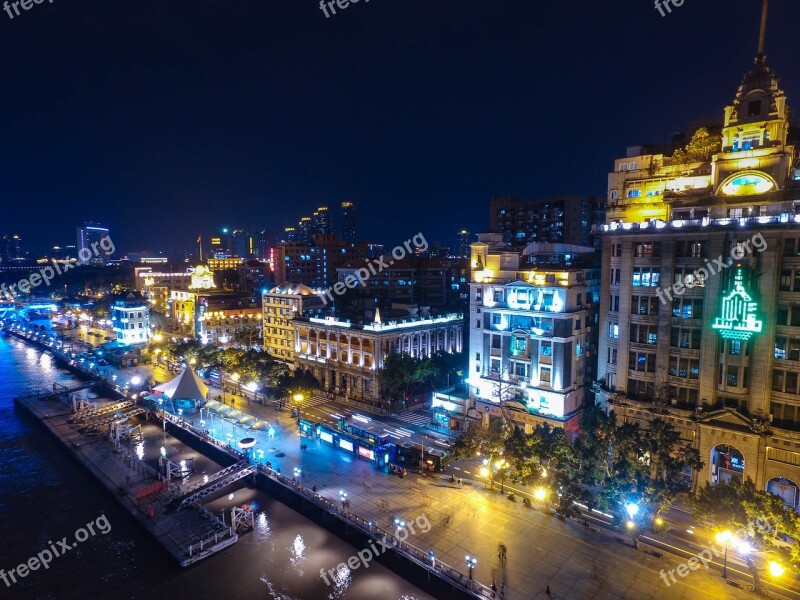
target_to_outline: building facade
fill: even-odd
[[[289,281],[303,284],[313,288],[325,288],[336,283],[338,278],[337,269],[344,267],[361,267],[369,257],[369,246],[363,243],[350,243],[332,236],[314,235],[311,243],[295,242],[281,244],[275,250],[275,269],[276,281],[281,283]]]
[[[357,241],[357,219],[356,208],[352,202],[341,202],[341,238],[347,242],[353,243]]]
[[[493,417],[504,417],[529,432],[538,424],[546,423],[555,427],[563,427],[569,438],[576,434],[581,411],[590,394],[596,350],[596,334],[598,323],[599,271],[590,267],[593,248],[562,245],[531,245],[524,251],[509,250],[501,233],[478,234],[478,242],[471,244],[472,276],[469,319],[470,339],[468,380],[472,405],[471,417],[479,417],[486,423]],[[542,249],[548,252],[550,266],[531,265]],[[554,264],[559,256],[562,264]]]
[[[418,317],[413,315],[403,320],[383,322],[377,314],[373,323],[358,324],[330,317],[320,318],[298,318],[294,319],[296,365],[311,371],[322,384],[324,390],[337,396],[378,405],[382,405],[378,374],[387,356],[396,352],[418,357],[430,357],[436,352],[458,353],[463,349],[463,314],[448,314],[439,316]]]
[[[353,289],[353,293],[374,302],[374,305],[386,305],[391,302],[414,304],[436,308],[466,306],[469,288],[469,260],[454,258],[449,259],[412,258],[392,261],[391,265],[365,280],[365,286],[358,285]],[[361,264],[351,267],[338,269],[338,280],[343,283],[347,277],[356,276]]]
[[[117,343],[126,345],[147,344],[150,338],[149,317],[149,308],[140,294],[129,293],[126,297],[115,301],[111,309],[111,318],[113,329],[116,334]]]
[[[212,302],[199,318],[199,339],[205,344],[210,344],[221,348],[233,346],[237,347],[248,348],[261,344],[262,328],[262,310],[260,306],[253,304],[245,306],[235,307],[214,306]]]
[[[263,341],[264,349],[274,357],[289,364],[294,368],[295,354],[295,329],[293,321],[294,317],[303,317],[320,316],[324,306],[322,298],[310,288],[301,284],[285,283],[263,293],[262,299],[263,319]]]
[[[722,133],[705,155],[699,142],[710,140],[704,133],[693,146],[672,156],[645,154],[631,148],[609,176],[609,209],[604,229],[599,361],[597,397],[623,419],[643,426],[656,416],[668,420],[700,451],[705,467],[692,475],[695,485],[750,477],[757,486],[782,496],[787,504],[797,508],[800,476],[800,175],[796,169],[799,157],[790,135],[787,101],[775,74],[760,54],[753,69],[744,76],[732,104],[725,108]]]
[[[527,200],[514,196],[494,197],[490,203],[490,230],[501,234],[505,243],[510,246],[523,248],[530,243],[560,243],[585,246],[595,246],[594,227],[604,223],[604,199],[599,196],[565,196],[543,199]]]
[[[101,240],[109,236],[109,229],[101,226],[90,224],[86,224],[77,228],[77,244],[78,260],[80,264],[87,265],[104,266],[107,259],[107,255],[100,251],[101,245]]]

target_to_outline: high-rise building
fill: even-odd
[[[315,230],[315,223],[312,217],[301,217],[297,227],[296,238],[297,242],[305,244],[311,243]]]
[[[19,235],[4,235],[0,240],[0,268],[9,266],[25,260],[21,245],[22,241]]]
[[[523,250],[509,250],[501,233],[478,234],[478,241],[471,245],[470,327],[469,376],[470,400],[486,425],[493,418],[506,418],[528,431],[542,423],[564,428],[571,439],[577,434],[581,411],[590,393],[594,376],[600,276],[591,259],[594,249],[583,246],[543,244],[531,244]]]
[[[238,256],[244,258],[251,258],[257,255],[259,236],[259,232],[243,229],[234,229],[231,234],[231,252],[234,256]]]
[[[565,196],[535,200],[526,200],[515,196],[493,197],[490,203],[490,230],[502,234],[504,242],[511,247],[523,248],[530,243],[560,243],[585,246],[594,245],[593,234],[593,226],[604,224],[602,209],[604,202],[600,196]]]
[[[300,242],[281,244],[275,250],[275,278],[277,282],[284,283],[288,281],[294,283],[301,283],[313,288],[325,288],[338,282],[337,268],[363,266],[369,255],[368,245],[364,243],[348,243],[333,236],[315,235],[309,244]]]
[[[342,202],[341,207],[341,238],[348,242],[355,242],[357,239],[357,221],[356,208],[352,202]]]
[[[326,205],[318,208],[314,215],[313,233],[319,235],[335,235],[334,228],[334,220],[333,215]]]
[[[470,232],[466,229],[460,229],[457,235],[456,254],[459,258],[469,258],[470,254]]]
[[[109,236],[109,229],[92,223],[87,223],[83,226],[77,228],[77,258],[80,264],[85,265],[92,265],[103,266],[108,258],[101,246],[101,240]],[[103,244],[107,247],[107,241]]]
[[[657,417],[678,428],[683,439],[698,449],[705,466],[689,476],[692,486],[751,478],[759,488],[780,495],[789,506],[798,509],[800,476],[800,249],[800,177],[796,140],[792,139],[786,97],[773,70],[766,63],[762,44],[754,67],[746,73],[731,104],[724,109],[721,136],[700,129],[688,145],[670,156],[634,148],[616,162],[609,178],[609,208],[602,240],[603,253],[598,398],[623,420],[643,425]]]
[[[365,281],[363,285],[356,285],[350,294],[368,301],[374,306],[386,306],[392,303],[414,304],[431,307],[435,309],[449,308],[463,312],[467,303],[469,288],[469,259],[441,258],[413,258],[394,260],[393,263]],[[351,266],[338,269],[338,280],[343,283],[351,276],[357,277],[357,270],[364,265],[356,263]]]
[[[286,227],[283,234],[282,241],[284,243],[289,243],[298,241],[297,236],[297,229],[293,227]]]

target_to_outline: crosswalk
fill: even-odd
[[[314,396],[307,399],[302,402],[302,409],[312,408],[313,407],[324,405],[331,401],[324,396]]]
[[[392,416],[394,419],[417,426],[422,427],[426,426],[431,423],[432,417],[430,413],[421,411],[415,412]]]

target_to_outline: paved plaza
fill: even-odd
[[[407,541],[425,552],[433,550],[437,559],[466,572],[465,555],[478,557],[473,577],[488,586],[496,582],[499,599],[504,582],[506,599],[650,599],[745,598],[751,595],[726,584],[717,571],[694,571],[668,587],[659,576],[661,570],[675,569],[683,560],[668,554],[660,559],[616,540],[614,534],[602,529],[596,532],[576,521],[562,521],[535,508],[527,508],[520,502],[512,502],[496,490],[491,492],[481,483],[465,482],[462,488],[450,483],[448,477],[425,477],[410,473],[402,478],[377,469],[370,463],[319,441],[299,437],[296,424],[289,413],[248,401],[229,393],[224,396],[239,409],[271,423],[276,431],[273,438],[266,432],[246,432],[258,439],[256,459],[260,462],[270,462],[286,476],[292,476],[296,467],[301,470],[300,480],[308,489],[315,485],[319,494],[338,503],[345,491],[352,512],[385,528],[390,528],[395,517],[409,521],[426,516],[432,525],[430,531],[411,536]],[[214,430],[218,439],[237,439],[245,434],[245,430],[216,417],[206,420],[205,428]],[[158,369],[153,375],[158,382],[170,379],[174,375]],[[508,547],[507,559],[502,563],[497,554],[500,542]],[[198,425],[200,417],[196,415],[190,418]],[[212,388],[212,398],[222,392]],[[307,444],[307,451],[301,451],[301,444]]]

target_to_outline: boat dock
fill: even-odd
[[[105,402],[77,413],[73,411],[72,403],[63,394],[43,393],[14,398],[16,405],[28,411],[73,455],[164,548],[180,566],[185,567],[214,554],[238,541],[238,532],[204,509],[174,511],[168,507],[177,494],[166,479],[160,478],[155,469],[124,448],[114,444],[104,436],[98,437],[98,430],[122,419],[146,413],[129,402]]]

